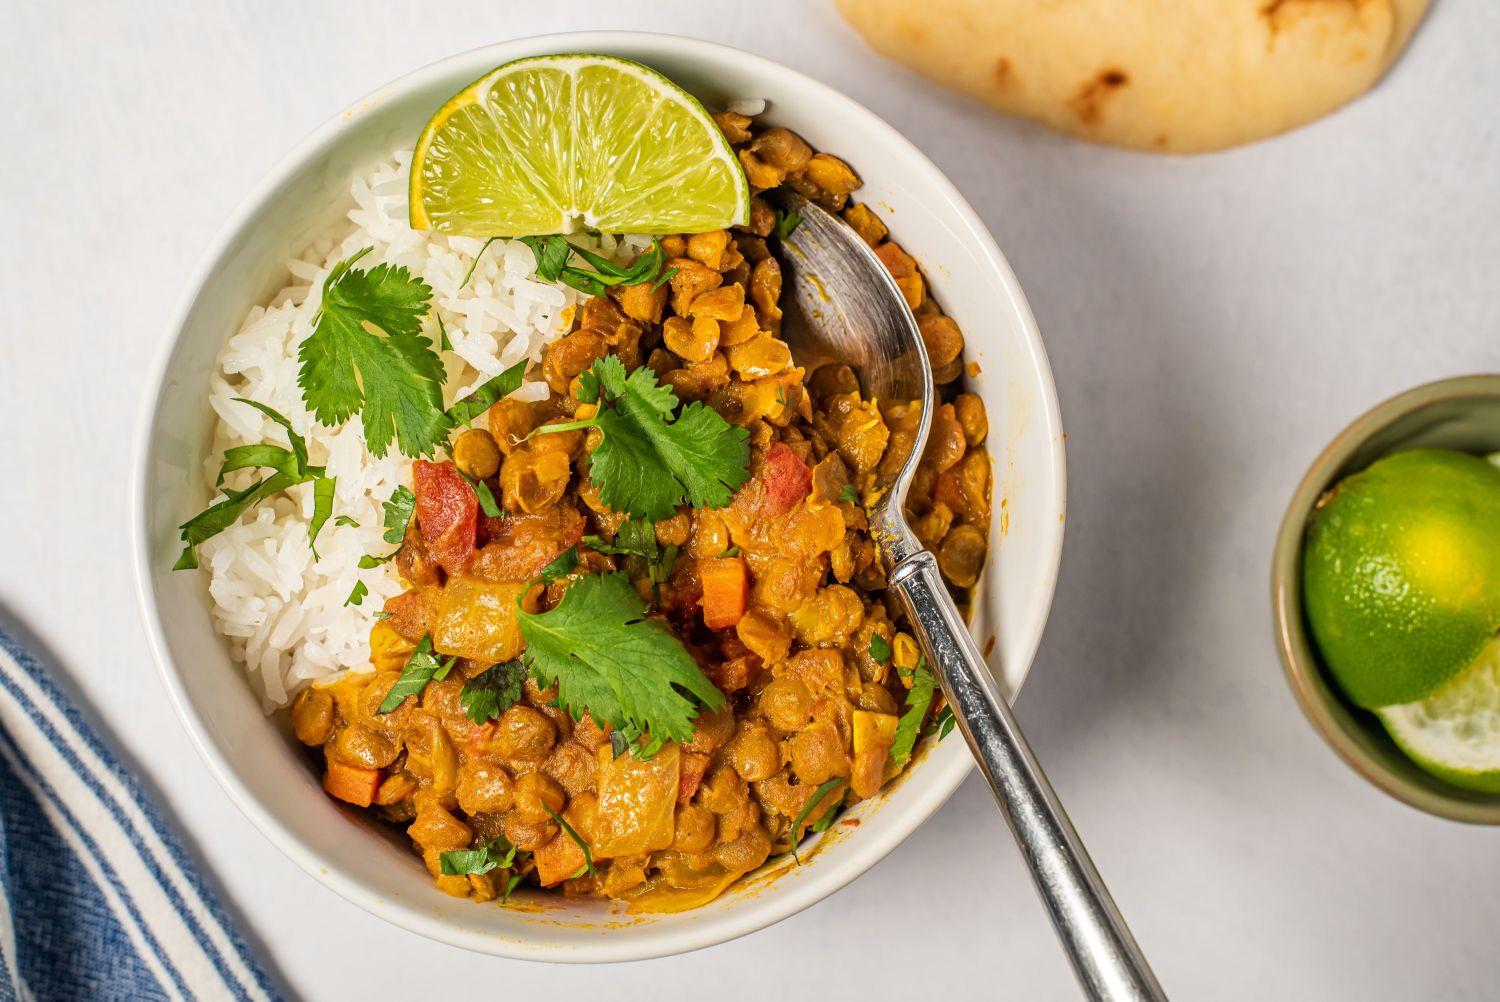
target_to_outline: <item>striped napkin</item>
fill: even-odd
[[[184,849],[144,791],[30,654],[0,629],[0,1000],[276,1000],[280,998]]]

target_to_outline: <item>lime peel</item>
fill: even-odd
[[[1469,667],[1422,700],[1381,708],[1375,711],[1400,749],[1421,767],[1455,785],[1491,792],[1500,792],[1500,638],[1491,641]]]

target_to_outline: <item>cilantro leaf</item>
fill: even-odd
[[[956,720],[951,706],[945,706],[933,720],[928,730],[936,730],[940,741],[952,731],[956,725]]]
[[[872,633],[868,646],[868,654],[873,660],[883,663],[889,661],[892,655],[892,650],[888,641],[878,633]]]
[[[452,657],[441,665],[434,654],[430,635],[424,635],[405,666],[400,677],[377,709],[377,714],[387,714],[398,708],[407,696],[420,694],[430,681],[443,679],[456,661]]]
[[[323,487],[324,467],[309,466],[305,440],[294,431],[286,417],[267,405],[242,398],[234,399],[255,408],[283,427],[288,437],[290,448],[272,444],[253,444],[227,448],[216,482],[221,488],[227,473],[242,469],[265,468],[273,470],[272,474],[236,492],[226,492],[224,497],[180,526],[181,538],[187,545],[173,566],[174,571],[198,567],[195,551],[196,546],[234,524],[240,516],[265,498],[288,488],[316,480],[314,522],[310,527],[310,545],[327,517],[318,518],[325,491],[331,513],[332,487]]]
[[[440,314],[433,313],[436,319],[438,324],[440,336],[439,343],[440,350],[452,352],[453,348]]]
[[[861,504],[861,500],[857,490],[853,484],[845,484],[841,490],[839,495],[839,499],[848,502],[857,506]]]
[[[800,223],[802,219],[801,215],[795,210],[784,211],[778,208],[775,212],[775,221],[773,229],[773,233],[776,238],[784,240],[791,234]]]
[[[921,732],[923,722],[934,696],[935,679],[932,673],[919,661],[913,672],[912,685],[904,703],[908,708],[899,720],[890,752],[891,760],[898,766],[905,765],[910,759],[917,739]]]
[[[363,580],[357,580],[349,596],[343,606],[361,606],[364,598],[368,595],[368,590],[367,586]]]
[[[637,753],[647,759],[669,741],[689,741],[700,706],[714,711],[726,705],[724,695],[705,677],[695,660],[661,620],[647,617],[647,608],[623,573],[580,576],[570,585],[559,604],[546,614],[518,613],[523,637],[528,645],[522,654],[534,678],[544,687],[558,685],[558,703],[577,720],[586,711],[601,725],[638,734]]]
[[[402,453],[412,456],[428,454],[445,441],[450,426],[442,404],[443,365],[422,331],[421,319],[428,312],[431,288],[402,266],[380,265],[366,272],[352,266],[369,251],[369,247],[336,265],[324,283],[321,306],[312,332],[299,347],[299,383],[306,404],[321,424],[335,426],[359,413],[368,449],[378,458],[387,454],[393,439]]]
[[[447,411],[448,418],[455,427],[469,424],[500,399],[515,391],[521,385],[529,360],[523,359],[484,383],[467,396],[455,402]]]
[[[459,471],[459,475],[471,488],[475,494],[480,510],[487,518],[500,518],[505,514],[497,503],[489,486],[483,481],[472,478]]]
[[[316,538],[331,515],[336,485],[336,477],[319,476],[313,480],[314,508],[309,524],[309,545],[315,560],[319,559],[316,549]]]
[[[502,836],[498,836],[478,849],[441,852],[439,858],[440,872],[444,875],[484,874],[496,869],[513,867],[518,850]]]
[[[269,468],[284,472],[295,478],[299,476],[294,455],[288,448],[272,444],[252,444],[232,447],[225,450],[224,458],[215,485],[221,488],[228,473],[242,469]]]
[[[414,515],[416,499],[414,493],[407,487],[403,485],[394,490],[390,499],[382,503],[385,531],[382,537],[385,542],[398,545],[403,542],[407,526]]]
[[[244,398],[232,398],[237,402],[253,407],[282,427],[287,435],[295,463],[288,471],[297,476],[304,476],[308,469],[308,455],[305,441],[293,428],[289,419],[268,405]]]
[[[733,494],[749,477],[748,431],[729,424],[719,414],[698,401],[687,405],[671,420],[679,402],[670,387],[659,386],[654,372],[643,365],[627,377],[623,365],[617,356],[606,356],[580,375],[579,400],[599,403],[596,415],[586,420],[544,426],[532,434],[597,427],[603,438],[590,455],[590,477],[599,487],[601,500],[612,509],[655,520],[670,517],[684,500],[696,508],[722,508],[728,504]]]
[[[740,555],[741,551],[740,547],[736,545],[731,545],[717,555],[720,559],[734,557]]]
[[[847,781],[839,776],[826,781],[815,790],[792,824],[792,834],[790,851],[800,866],[800,860],[797,855],[802,826],[807,817],[818,807],[831,792],[844,784]],[[831,806],[818,823],[824,825],[820,828],[814,825],[815,831],[825,831],[828,825],[822,823],[826,821],[830,823],[835,811]]]
[[[336,526],[346,526],[356,528],[360,528],[360,523],[356,520],[349,516],[340,514],[334,521]]]
[[[497,719],[511,706],[522,698],[527,671],[521,660],[512,660],[494,666],[471,678],[464,685],[459,696],[459,705],[474,724],[483,724],[490,720]]]
[[[538,576],[545,583],[551,583],[557,579],[571,575],[577,569],[579,562],[578,547],[574,545],[565,550],[557,557],[541,569]]]
[[[518,238],[531,249],[536,260],[536,277],[547,282],[560,282],[588,295],[604,296],[610,286],[646,284],[651,281],[653,290],[667,276],[660,275],[666,256],[656,241],[628,267],[621,267],[608,258],[587,249],[573,245],[561,235],[527,236]],[[568,265],[569,257],[575,254],[591,266],[591,270]]]

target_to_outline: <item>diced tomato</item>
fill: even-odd
[[[327,767],[323,781],[323,788],[331,796],[360,807],[369,807],[375,797],[381,778],[381,771],[348,765],[330,758],[327,762]]]
[[[473,489],[458,472],[451,462],[435,463],[417,459],[413,465],[416,519],[423,539],[431,556],[450,574],[462,573],[475,549],[478,513],[478,500]]]
[[[760,475],[763,487],[761,507],[762,514],[769,516],[779,516],[787,512],[810,494],[812,482],[812,471],[798,454],[783,443],[776,443],[767,451]]]
[[[708,754],[686,752],[681,754],[677,803],[682,804],[688,803],[696,793],[707,770],[711,758]]]
[[[744,615],[747,607],[749,590],[748,575],[744,558],[737,557],[707,558],[699,561],[698,568],[703,594],[702,604],[704,624],[711,629],[720,630],[734,627]]]

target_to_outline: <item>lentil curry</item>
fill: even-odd
[[[942,393],[908,504],[913,527],[959,596],[975,584],[986,554],[991,479],[983,401],[961,390],[963,336],[929,295],[916,264],[866,205],[849,201],[860,182],[849,166],[783,128],[763,128],[738,113],[713,116],[738,155],[754,194],[748,226],[660,238],[664,282],[615,285],[582,304],[567,334],[548,346],[541,369],[551,393],[539,403],[501,399],[452,445],[450,462],[415,461],[410,513],[395,562],[407,591],[386,604],[369,637],[373,670],[302,690],[289,711],[297,739],[318,751],[327,793],[404,828],[441,891],[482,901],[505,899],[521,884],[627,901],[639,910],[681,910],[708,902],[738,878],[825,828],[844,806],[874,796],[909,763],[918,736],[946,726],[932,680],[885,584],[861,503],[908,455],[919,415],[907,402],[866,400],[851,369],[833,364],[805,373],[780,338],[782,274],[773,248],[793,224],[764,195],[784,185],[843,215],[884,261],[915,313]],[[679,504],[665,518],[632,518],[604,501],[593,455],[610,432],[595,425],[608,398],[594,385],[612,358],[623,375],[652,376],[689,410],[698,403],[742,431],[747,467],[724,505]],[[675,741],[601,721],[528,660],[523,628],[567,611],[566,595],[613,580],[628,582],[627,593],[607,598],[680,643],[706,683],[683,675],[666,682],[695,716]]]

